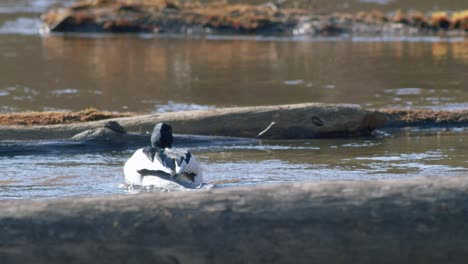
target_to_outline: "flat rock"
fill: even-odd
[[[388,118],[380,112],[367,110],[354,105],[336,105],[316,103],[307,103],[305,104],[224,108],[212,110],[177,112],[118,118],[107,120],[59,125],[25,126],[0,126],[0,140],[65,139],[73,136],[86,130],[102,128],[108,121],[116,121],[129,132],[145,133],[151,131],[157,122],[167,122],[172,125],[175,133],[186,134],[238,137],[256,137],[268,139],[292,139],[369,136],[373,130],[383,126]]]

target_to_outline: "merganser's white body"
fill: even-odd
[[[188,151],[173,149],[165,149],[161,151],[162,159],[157,153],[152,160],[146,150],[142,148],[137,150],[132,156],[124,165],[125,182],[131,185],[152,186],[161,188],[165,188],[175,182],[186,187],[195,187],[200,185],[203,180],[201,167],[194,157]],[[161,176],[150,175],[152,174],[160,174],[154,172],[161,172]]]
[[[191,188],[199,186],[203,181],[201,169],[195,158],[188,151],[180,149],[172,149],[173,136],[172,135],[172,128],[169,124],[163,123],[158,123],[154,128],[151,137],[151,146],[137,150],[125,164],[124,168],[125,180],[126,183],[132,185],[153,186],[162,188],[166,188],[172,185],[177,184],[182,186]]]

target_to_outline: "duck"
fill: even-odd
[[[124,167],[125,183],[129,185],[152,186],[161,188],[165,188],[169,185],[173,184],[177,184],[187,188],[192,188],[199,187],[203,181],[202,170],[200,165],[192,154],[188,150],[176,148],[172,148],[173,138],[171,125],[164,123],[158,123],[155,126],[151,135],[151,145],[147,147],[138,149],[134,153],[125,163]]]

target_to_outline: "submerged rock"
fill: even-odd
[[[90,129],[74,135],[71,139],[75,141],[88,141],[105,142],[108,144],[116,145],[121,144],[125,144],[127,140],[128,142],[127,133],[125,130],[120,124],[115,121],[109,121],[103,127],[95,129]]]

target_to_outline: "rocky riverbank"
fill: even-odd
[[[73,112],[22,112],[6,113],[0,114],[0,128],[7,128],[15,125],[19,128],[23,126],[36,126],[61,125],[83,123],[94,121],[99,121],[114,120],[119,122],[119,118],[128,117],[123,120],[130,120],[134,118],[154,117],[159,116],[162,121],[166,114],[146,115],[131,113],[120,113],[101,111],[91,108]],[[382,127],[398,129],[408,127],[435,128],[468,127],[468,110],[455,110],[451,111],[443,110],[417,109],[378,109],[377,112],[385,116],[385,122]],[[205,113],[216,113],[216,111],[202,111]],[[244,108],[252,110],[254,108]],[[192,113],[189,110],[188,114]],[[173,114],[169,114],[168,117]]]
[[[323,138],[371,136],[376,129],[397,131],[405,128],[442,129],[458,128],[465,130],[468,126],[468,110],[450,111],[386,109],[375,111],[366,110],[356,106],[316,104],[308,104],[286,105],[262,107],[246,107],[230,108],[202,111],[192,111],[145,115],[120,114],[101,112],[91,109],[85,111],[66,113],[45,112],[43,116],[39,113],[22,113],[0,114],[0,155],[18,155],[56,153],[76,153],[124,149],[147,145],[149,141],[149,133],[157,122],[170,122],[178,134],[174,143],[180,147],[196,144],[234,144],[239,140]],[[179,134],[205,135],[206,136],[189,136]]]
[[[452,32],[452,34],[463,35],[468,31],[468,11],[450,12],[434,12],[427,14],[420,12],[413,11],[406,13],[399,11],[387,14],[380,11],[351,13],[330,13],[324,14],[317,10],[290,8],[282,8],[277,2],[268,2],[262,5],[211,3],[188,2],[180,3],[176,1],[162,0],[128,1],[106,0],[79,1],[70,7],[63,9],[55,9],[43,14],[42,18],[47,32],[145,33],[188,34],[202,35],[209,34],[250,34],[273,35],[326,35],[349,34],[431,34],[441,32]]]
[[[201,135],[275,139],[325,138],[336,137],[348,137],[369,136],[373,130],[384,125],[386,118],[383,114],[351,105],[338,105],[315,103],[307,104],[224,108],[209,110],[164,113],[115,118],[106,120],[67,124],[21,126],[0,126],[0,140],[43,139],[66,139],[86,130],[102,128],[109,120],[117,122],[129,132],[143,133],[151,130],[157,122],[169,122],[176,133]]]

